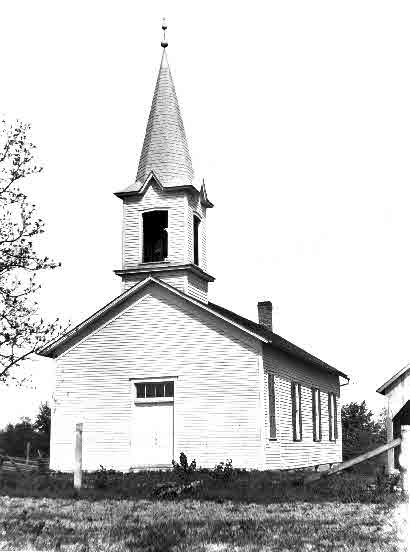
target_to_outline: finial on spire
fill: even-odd
[[[168,46],[168,42],[166,40],[166,33],[167,27],[165,18],[163,18],[162,31],[163,29],[163,42],[162,40],[161,45],[164,49],[165,48]]]

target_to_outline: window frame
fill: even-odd
[[[193,225],[192,243],[193,251],[193,262],[196,266],[200,266],[201,259],[200,252],[200,229],[202,221],[201,217],[197,213],[193,213],[192,223]]]
[[[275,379],[274,374],[268,373],[268,407],[269,429],[269,440],[277,440],[277,428],[276,407],[275,384]]]
[[[170,232],[170,221],[171,207],[167,206],[162,207],[157,207],[144,209],[140,211],[139,216],[139,230],[140,242],[139,246],[140,254],[140,264],[152,264],[169,263]],[[162,211],[167,212],[167,217],[168,225],[166,229],[167,231],[167,251],[168,255],[164,260],[160,261],[144,261],[144,215],[155,212],[159,212]]]
[[[301,391],[301,384],[297,382],[291,382],[291,391],[292,413],[292,423],[293,441],[297,442],[302,441],[303,436],[302,417]]]
[[[157,377],[135,378],[129,378],[131,393],[131,405],[133,406],[138,404],[157,403],[174,403],[177,390],[177,376],[170,376],[166,377]],[[173,396],[163,397],[151,397],[137,398],[137,384],[148,384],[152,383],[156,384],[161,383],[169,383],[173,383]]]
[[[337,400],[335,392],[328,392],[328,407],[329,429],[329,441],[336,442],[338,438],[338,429],[337,406]]]
[[[313,441],[318,442],[322,441],[322,425],[321,402],[321,393],[319,388],[312,387],[312,413]]]

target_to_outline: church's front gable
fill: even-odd
[[[76,423],[83,422],[83,463],[85,469],[96,469],[101,464],[123,470],[149,464],[167,465],[183,451],[190,457],[195,457],[199,465],[212,466],[229,457],[238,466],[248,467],[263,466],[263,453],[261,440],[262,422],[260,396],[261,385],[258,341],[209,314],[152,285],[119,315],[61,355],[58,362],[52,437],[52,467],[63,470],[72,468],[73,444],[70,440]],[[174,389],[166,399],[165,384]],[[155,439],[163,442],[158,444],[155,452]],[[152,397],[153,393],[165,396]]]

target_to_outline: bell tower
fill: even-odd
[[[164,22],[162,27],[164,35],[161,44],[163,52],[135,181],[125,189],[114,194],[123,201],[123,224],[122,269],[114,272],[122,278],[123,291],[151,275],[202,301],[207,303],[208,283],[215,279],[206,272],[206,209],[213,207],[207,196],[204,179],[199,183],[195,178],[182,119],[166,53],[167,44],[165,34],[167,28]]]

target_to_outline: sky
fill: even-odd
[[[1,1],[0,39],[1,63],[0,114],[11,120],[18,118],[29,123],[43,172],[25,184],[47,227],[38,249],[62,263],[62,268],[44,275],[40,301],[44,316],[78,323],[120,293],[120,280],[112,271],[121,267],[121,201],[112,194],[130,184],[135,177],[160,60],[161,22],[165,15],[168,23],[168,58],[178,96],[196,175],[205,178],[209,198],[216,205],[208,214],[208,271],[216,277],[209,294],[211,300],[255,320],[257,301],[270,299],[274,307],[274,331],[351,376],[349,385],[342,387],[342,402],[365,400],[377,412],[385,403],[375,390],[410,360],[409,323],[410,304],[409,205],[410,87],[410,4],[406,1],[329,0],[190,2],[184,0],[142,3],[131,1]],[[31,387],[0,389],[0,427],[23,416],[34,416],[40,402],[52,398],[54,361],[35,357],[23,370],[32,377]]]

